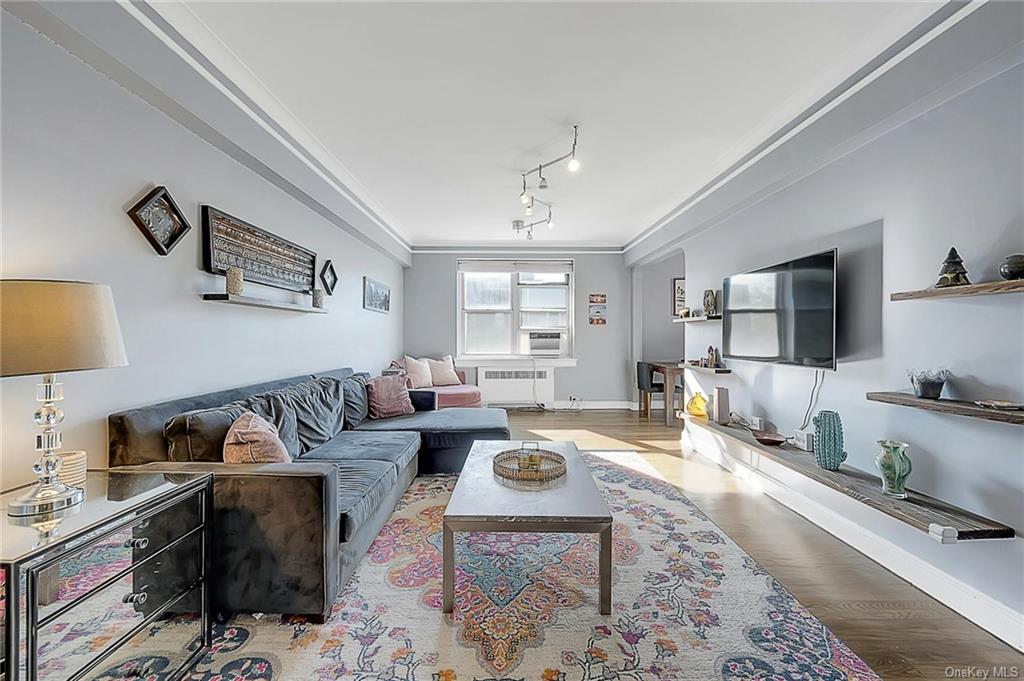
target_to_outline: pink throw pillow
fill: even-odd
[[[430,370],[432,386],[443,386],[460,385],[461,381],[456,373],[452,356],[448,354],[440,360],[436,360],[429,358],[424,358],[428,365]]]
[[[254,412],[246,411],[233,422],[228,431],[223,448],[223,460],[228,463],[291,463],[291,458],[274,425]]]
[[[433,385],[430,367],[427,361],[423,359],[416,359],[407,355],[403,358],[403,362],[406,372],[406,379],[410,388],[425,388],[432,387]]]
[[[375,419],[388,418],[416,413],[409,395],[409,390],[406,385],[404,376],[393,375],[395,376],[380,376],[367,381],[367,392],[369,405],[369,417]]]

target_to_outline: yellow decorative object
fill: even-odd
[[[707,399],[703,394],[698,392],[687,402],[686,410],[691,416],[707,417]]]

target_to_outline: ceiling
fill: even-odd
[[[580,123],[579,172],[570,176],[563,165],[545,171],[550,187],[535,194],[555,204],[555,230],[538,229],[533,245],[622,246],[665,216],[702,186],[938,8],[942,2],[583,4],[458,3],[454,4],[211,2],[189,2],[190,9],[356,180],[364,201],[382,207],[391,227],[415,246],[521,244],[510,228],[511,219],[522,216],[520,172],[569,150],[573,123]]]

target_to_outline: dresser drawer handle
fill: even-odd
[[[144,592],[139,593],[133,593],[125,595],[122,599],[124,603],[129,604],[144,604],[148,598],[148,594]]]
[[[138,538],[131,539],[125,542],[125,547],[129,548],[142,550],[147,548],[150,542],[149,538],[144,537]]]

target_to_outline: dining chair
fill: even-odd
[[[664,397],[665,389],[664,383],[658,383],[654,381],[654,368],[650,362],[637,362],[638,407],[640,416],[646,415],[650,420],[652,395],[656,393],[662,393],[666,409],[672,409],[677,395],[682,395],[684,388],[676,383],[670,404],[668,397]]]

